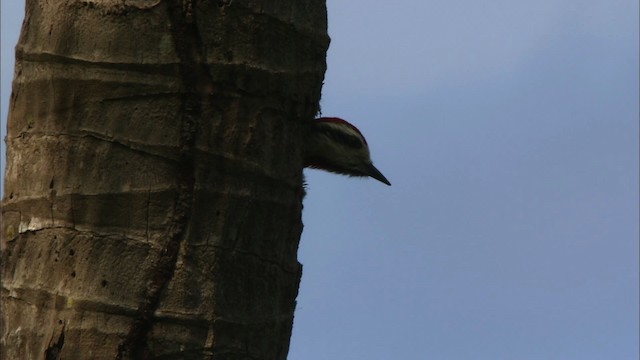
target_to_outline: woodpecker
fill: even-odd
[[[340,118],[334,117],[322,117],[310,122],[306,132],[305,142],[304,167],[316,168],[335,173],[359,177],[371,177],[387,185],[392,185],[385,177],[372,163],[367,142],[362,134],[355,126]]]

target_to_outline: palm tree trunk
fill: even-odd
[[[161,357],[168,359],[286,359],[301,268],[296,256],[301,230],[302,187],[301,122],[316,115],[328,47],[325,1],[177,0],[27,0],[26,15],[16,53],[17,61],[8,121],[7,163],[2,214],[2,288],[1,359],[137,359]]]

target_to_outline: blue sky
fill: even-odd
[[[299,255],[304,267],[289,360],[351,359],[520,360],[634,360],[638,358],[638,96],[638,2],[629,0],[539,1],[409,1],[385,2],[328,0],[329,31],[332,38],[321,105],[324,116],[341,116],[357,125],[369,141],[374,162],[394,186],[307,170],[308,191],[303,216],[305,225]],[[2,1],[2,118],[5,122],[13,63],[11,57],[22,17],[22,3]]]

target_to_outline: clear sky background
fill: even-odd
[[[358,126],[368,139],[375,164],[393,184],[392,188],[372,180],[360,180],[307,170],[308,193],[304,211],[305,226],[299,254],[304,267],[289,360],[366,359],[503,360],[638,360],[638,181],[638,63],[638,2],[634,0],[541,0],[535,1],[415,0],[376,2],[361,0],[328,0],[329,31],[332,38],[322,102],[323,115],[344,117]],[[13,51],[23,14],[22,1],[2,0],[2,106],[3,132],[13,68]]]

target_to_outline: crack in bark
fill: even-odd
[[[63,133],[63,132],[52,134],[37,131],[23,132],[13,138],[9,139],[9,141],[21,140],[22,141],[32,141],[37,138],[46,139],[50,138],[52,139],[69,138],[82,139],[86,138],[109,143],[113,145],[122,147],[128,150],[147,156],[153,156],[166,161],[178,161],[177,157],[171,156],[176,150],[176,146],[170,146],[148,145],[133,141],[124,139],[118,139],[95,132],[87,130],[82,130],[77,133]],[[167,150],[165,151],[152,151],[156,149],[159,150]],[[24,139],[26,135],[29,139]]]
[[[64,55],[38,52],[34,53],[26,52],[23,46],[18,45],[16,49],[16,58],[21,61],[35,63],[53,64],[57,65],[61,64],[69,66],[76,65],[83,68],[100,69],[108,69],[131,72],[135,72],[143,74],[155,75],[175,76],[177,68],[175,63],[158,64],[148,63],[143,64],[133,63],[125,63],[98,61],[76,58]]]
[[[122,305],[116,305],[105,302],[97,301],[90,299],[73,297],[66,295],[57,293],[52,289],[45,290],[31,287],[10,287],[2,286],[0,289],[9,293],[7,299],[14,301],[19,301],[38,308],[39,309],[55,309],[55,303],[68,304],[69,300],[73,301],[74,307],[82,312],[92,312],[102,314],[107,314],[128,317],[136,316],[137,308],[129,307]],[[42,304],[43,298],[49,301],[43,306]]]
[[[57,191],[54,189],[55,185],[55,176],[53,176],[50,181],[49,185],[50,197],[50,203],[51,201],[50,207],[51,227],[55,227],[55,217],[54,219],[55,204]],[[52,163],[52,173],[55,174],[56,172],[56,163],[54,160]]]
[[[53,342],[53,333],[50,340],[49,345],[45,351],[45,360],[54,360],[59,359],[60,353],[64,345],[64,336],[65,328],[66,324],[63,324],[60,334],[56,342]]]
[[[17,235],[30,234],[35,234],[42,232],[53,230],[67,230],[76,233],[71,239],[75,238],[76,235],[87,235],[100,240],[109,239],[117,239],[118,241],[122,241],[134,244],[141,244],[147,246],[151,249],[156,250],[160,250],[160,246],[153,242],[149,241],[148,237],[146,238],[128,236],[119,232],[101,232],[82,229],[75,226],[71,226],[57,225],[58,226],[44,227],[36,229],[30,229],[21,231],[18,229]]]
[[[151,193],[151,189],[150,187],[147,191],[147,195],[146,214],[146,226],[145,230],[146,238],[147,242],[149,242],[150,234],[149,234],[150,214]]]
[[[198,32],[192,0],[168,0],[166,6],[176,53],[180,61],[179,65],[183,88],[180,113],[180,142],[178,152],[178,161],[176,165],[176,180],[177,194],[174,205],[174,212],[167,233],[167,244],[163,249],[151,276],[151,280],[126,339],[119,346],[116,359],[132,358],[139,359],[148,359],[153,356],[148,348],[147,338],[154,325],[154,314],[159,304],[163,290],[172,279],[176,266],[181,242],[185,239],[193,204],[193,196],[195,184],[195,146],[198,124],[202,111],[202,103],[205,89],[213,90],[211,76],[202,60],[201,38]]]

